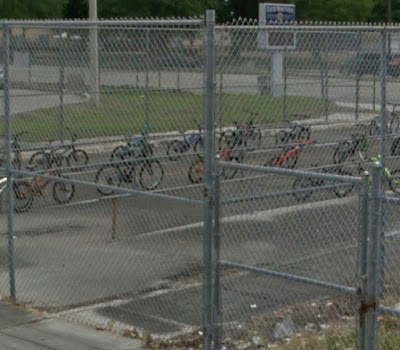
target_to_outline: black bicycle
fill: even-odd
[[[73,170],[78,168],[81,166],[87,165],[89,161],[89,157],[86,151],[82,149],[76,148],[75,143],[77,139],[77,134],[73,132],[67,127],[68,128],[66,128],[70,136],[71,141],[70,144],[66,145],[64,149],[61,150],[61,154],[66,160],[68,166],[73,168]]]
[[[260,128],[255,125],[252,120],[242,125],[240,125],[235,121],[233,122],[234,130],[222,131],[219,138],[218,143],[219,150],[227,150],[237,148],[244,148],[248,151],[253,151],[261,146],[261,142],[262,134]]]
[[[333,156],[333,160],[334,164],[339,164],[344,162],[352,157],[357,154],[361,162],[362,161],[366,161],[368,158],[368,151],[370,144],[368,141],[366,133],[360,133],[352,134],[350,140],[340,141],[336,147]]]
[[[386,104],[392,106],[392,110],[386,117],[386,125],[384,125],[385,131],[386,134],[398,133],[400,130],[400,116],[398,112],[396,111],[396,107],[400,106],[400,103],[392,104]],[[373,136],[380,135],[382,128],[381,118],[382,117],[378,116],[371,120],[369,127],[369,135]]]
[[[62,154],[58,153],[52,144],[53,144],[54,140],[48,140],[49,144],[47,149],[44,149],[36,152],[30,157],[28,165],[29,169],[35,171],[41,171],[49,169],[55,167],[60,167],[68,165],[63,163],[65,159]]]
[[[307,125],[300,123],[296,122],[292,122],[288,120],[286,120],[287,127],[284,129],[278,131],[275,135],[275,142],[277,145],[298,142],[309,140],[311,136],[311,125]],[[300,115],[295,115],[298,116]]]
[[[145,190],[153,190],[158,187],[162,180],[164,175],[164,170],[160,162],[155,159],[148,159],[145,157],[140,157],[131,159],[116,163],[104,165],[98,171],[95,178],[95,182],[98,184],[108,186],[120,187],[124,184],[128,185],[133,183],[136,179],[136,173],[138,170],[139,182],[140,186]],[[111,189],[97,188],[98,192],[103,195],[110,195],[115,192]]]
[[[305,201],[312,195],[314,191],[318,190],[318,187],[329,186],[333,186],[328,189],[333,192],[338,198],[342,198],[348,195],[352,191],[354,187],[354,183],[340,183],[340,184],[320,178],[308,177],[297,177],[292,186],[294,191],[293,194],[295,198],[299,201]],[[332,167],[325,167],[314,170],[317,172],[334,174],[344,176],[353,176],[350,172],[344,169],[340,166],[336,166]],[[318,167],[318,162],[311,164],[312,167]]]
[[[127,159],[131,159],[149,157],[153,156],[153,150],[148,140],[148,134],[149,126],[147,122],[142,130],[139,136],[133,137],[128,141],[127,141],[125,145],[120,145],[114,148],[111,154],[110,159],[111,162],[115,161],[119,161]]]

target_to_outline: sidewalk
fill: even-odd
[[[139,340],[120,336],[107,331],[99,331],[86,326],[72,323],[56,318],[45,318],[31,314],[16,307],[8,304],[0,303],[0,348],[3,350],[50,350],[136,350],[143,349],[143,342]]]

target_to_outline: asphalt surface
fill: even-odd
[[[189,331],[201,324],[203,260],[202,252],[203,210],[201,205],[137,195],[101,196],[92,185],[100,165],[107,162],[114,144],[90,154],[90,163],[99,165],[69,173],[70,178],[86,181],[89,185],[77,185],[74,200],[66,205],[56,205],[52,197],[50,184],[43,196],[35,196],[33,207],[26,213],[15,215],[13,220],[16,252],[16,284],[18,300],[53,312],[65,319],[82,322],[95,327],[103,327],[121,333],[127,326],[149,331],[156,335],[171,335]],[[221,209],[222,259],[357,287],[358,202],[355,188],[346,198],[338,198],[331,190],[315,191],[306,202],[300,202],[290,193],[272,198],[254,199],[254,196],[292,191],[294,178],[289,176],[264,175],[248,171],[239,171],[232,180],[223,181],[221,188],[221,200],[235,203],[224,203]],[[222,280],[223,310],[224,322],[241,322],[260,314],[298,303],[329,297],[338,293],[322,288],[228,269]],[[202,186],[191,184],[186,173],[195,155],[185,156],[171,163],[165,156],[165,145],[157,142],[155,156],[159,157],[165,171],[164,178],[157,192],[187,199],[203,199]],[[312,135],[317,144],[305,147],[299,157],[297,168],[307,168],[318,159],[320,167],[331,165],[334,146],[339,138],[345,139],[358,128],[341,127],[331,128],[316,128]],[[265,135],[259,149],[245,155],[244,163],[261,164],[281,151],[274,145],[272,136]],[[0,291],[8,296],[7,239],[6,214],[2,212],[1,231]],[[391,278],[397,278],[396,265],[398,252],[397,235],[390,239],[387,262]],[[395,231],[399,224],[397,206],[391,205],[385,218],[390,229]],[[349,164],[345,168],[355,176],[356,166]],[[378,147],[375,142],[370,151],[374,153]],[[392,166],[397,166],[397,160],[392,160]],[[129,186],[141,189],[137,183]]]
[[[156,193],[177,197],[176,200],[149,197],[141,194],[129,195],[101,196],[93,185],[98,169],[108,161],[112,150],[118,143],[114,141],[88,147],[91,167],[67,172],[71,178],[85,183],[76,186],[75,195],[71,203],[59,206],[53,199],[51,183],[45,187],[42,195],[36,195],[31,210],[13,217],[13,231],[15,246],[16,289],[19,302],[31,304],[66,319],[121,333],[128,327],[149,331],[155,336],[185,333],[201,325],[203,262],[203,205],[188,203],[187,199],[203,200],[203,186],[189,182],[188,169],[197,156],[188,154],[172,162],[165,156],[165,143],[154,138],[155,157],[159,159],[164,169],[164,177]],[[341,284],[358,287],[357,274],[359,204],[355,187],[345,198],[338,198],[332,190],[314,191],[307,201],[299,202],[291,192],[295,178],[288,176],[264,175],[249,171],[239,171],[233,179],[223,181],[221,188],[222,259]],[[300,283],[228,269],[222,276],[222,298],[223,319],[226,324],[241,322],[285,307],[338,295],[333,291]],[[317,142],[302,149],[296,168],[322,167],[331,165],[334,147],[340,139],[347,139],[360,127],[341,124],[326,126],[313,126],[312,138]],[[387,275],[394,281],[399,277],[396,268],[399,246],[396,233],[399,226],[398,206],[391,204],[388,208],[385,218],[389,232],[394,232],[387,249]],[[262,142],[256,150],[245,154],[244,163],[262,165],[283,150],[274,144],[274,130],[263,130]],[[0,225],[0,294],[9,295],[7,256],[7,216],[4,197]],[[12,111],[19,112],[42,105],[45,95],[15,91],[12,95]],[[320,96],[319,80],[297,78],[289,81],[288,95]],[[225,91],[242,93],[234,86],[249,87],[248,93],[257,93],[255,76],[226,75]],[[353,102],[354,87],[338,79],[329,92],[332,100]],[[201,87],[202,75],[186,74],[180,82],[190,88]],[[132,80],[134,75],[110,75],[110,83],[120,85]],[[349,174],[358,175],[358,168],[351,162],[344,167]],[[371,103],[372,90],[362,92],[361,102]],[[55,95],[46,101],[46,106],[56,106],[60,99]],[[141,191],[137,172],[134,183],[124,185]],[[372,140],[371,156],[378,153],[378,140]],[[348,120],[349,115],[335,115],[327,119]],[[395,158],[388,163],[393,169],[400,166]],[[76,95],[69,103],[79,102],[83,97]],[[274,192],[274,197],[256,198]],[[396,82],[389,82],[390,88],[397,88]],[[28,151],[24,163],[30,157]]]
[[[131,350],[143,348],[143,344],[140,340],[120,336],[99,330],[95,330],[83,325],[74,324],[58,318],[46,316],[38,313],[34,314],[30,311],[7,304],[1,302],[0,307],[0,340],[1,348],[5,350],[23,350],[27,349],[38,350],[46,350],[50,349],[65,350],[79,349],[92,350]]]

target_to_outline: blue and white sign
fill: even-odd
[[[260,24],[292,22],[296,21],[295,12],[295,4],[284,4],[264,3],[260,3],[259,6],[259,16]]]
[[[283,26],[281,31],[280,26],[281,25],[294,24],[296,19],[295,12],[295,4],[264,3],[259,3],[259,21],[260,31],[258,34],[258,48],[264,50],[291,50],[296,48],[296,26],[293,25],[293,30],[286,28],[285,30]]]

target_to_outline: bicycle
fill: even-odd
[[[202,134],[202,129],[200,124],[198,120],[194,120],[195,123],[199,130],[197,133],[193,133],[186,135],[184,131],[180,132],[183,137],[183,140],[177,140],[177,139],[170,141],[167,145],[166,153],[170,161],[175,161],[179,158],[177,154],[187,153],[192,146],[195,153],[197,153],[199,147],[203,149],[204,140]]]
[[[53,149],[52,144],[55,140],[48,140],[48,148],[36,152],[29,158],[28,166],[31,170],[38,171],[49,169],[53,168],[54,164],[57,167],[62,167],[64,158],[60,153]]]
[[[304,141],[309,140],[311,136],[311,125],[307,125],[300,123],[296,122],[292,122],[286,119],[287,128],[278,131],[275,135],[275,144],[279,145],[280,144],[285,144],[289,143],[289,141],[293,142]],[[298,117],[301,116],[296,114],[292,116],[296,116]]]
[[[264,166],[279,167],[287,168],[292,169],[296,166],[299,156],[302,151],[304,146],[309,145],[316,142],[312,140],[306,140],[306,141],[298,143],[289,147],[285,147],[283,151],[276,156],[272,158],[264,164]]]
[[[12,137],[11,146],[11,152],[13,152],[14,156],[12,160],[12,168],[20,170],[22,167],[22,149],[19,141],[21,136],[28,133],[27,131],[23,131],[19,133],[18,133]],[[0,166],[4,166],[5,162],[5,159],[3,154],[0,160]]]
[[[204,158],[203,156],[199,156],[197,160],[196,160],[189,166],[188,173],[188,177],[191,183],[195,184],[203,182],[204,174],[205,171]],[[223,161],[237,163],[241,163],[243,160],[243,152],[239,155],[235,155],[232,149],[227,149],[229,150],[224,150],[216,154],[216,158]],[[227,167],[223,166],[221,170],[221,177],[226,180],[233,179],[236,175],[239,169],[235,168]]]
[[[141,131],[140,136],[133,137],[124,145],[120,145],[114,148],[111,154],[110,159],[111,162],[124,160],[128,158],[151,157],[153,154],[153,150],[147,139],[148,137],[149,124],[146,122],[143,131]]]
[[[105,185],[119,187],[124,183],[131,184],[135,179],[136,168],[139,167],[139,183],[144,190],[153,190],[158,187],[162,180],[164,175],[164,170],[160,162],[155,159],[149,159],[143,154],[139,156],[140,157],[113,164],[108,164],[101,167],[98,171],[95,178],[95,183],[102,185]],[[98,188],[97,191],[102,195],[110,195],[114,193],[114,191],[105,189]]]
[[[333,156],[333,160],[334,164],[339,164],[352,157],[357,153],[361,161],[367,160],[369,147],[370,145],[367,139],[366,132],[362,133],[351,134],[351,139],[349,140],[340,141],[335,149]]]
[[[31,207],[35,196],[42,196],[46,187],[47,187],[52,180],[46,179],[42,179],[38,176],[31,181],[20,179],[14,179],[13,183],[14,205],[14,211],[17,213],[27,212]],[[62,181],[54,181],[52,188],[53,199],[59,204],[65,204],[70,202],[73,198],[75,191],[75,185],[66,183]],[[68,178],[66,176],[62,176],[60,172],[56,170],[53,170],[46,173],[46,175]],[[6,184],[1,188],[0,192],[6,188]],[[5,177],[1,180],[7,179]]]
[[[395,194],[395,195],[400,196],[400,169],[390,169],[389,167],[385,167],[384,170],[384,178],[388,185],[390,190]],[[364,166],[360,164],[358,168],[358,173],[360,174],[364,172],[365,170]],[[381,160],[381,156],[379,154],[378,156],[370,158],[371,161],[379,161]]]
[[[326,185],[333,184],[333,182],[321,178],[307,177],[297,177],[292,186],[293,190],[294,190],[293,195],[298,201],[304,201],[308,199],[318,187],[322,187]],[[346,184],[340,183],[342,184],[335,185],[328,190],[333,192],[338,198],[342,198],[348,195],[352,191],[354,187],[354,183]],[[345,170],[340,166],[336,166],[331,169],[328,167],[318,168],[315,172],[328,173],[344,176],[353,176],[349,171]],[[318,167],[318,162],[311,164],[312,167]]]
[[[86,151],[82,149],[76,148],[75,143],[77,139],[77,134],[72,132],[70,128],[66,127],[68,128],[66,128],[70,136],[71,141],[70,144],[66,145],[64,149],[60,152],[62,155],[66,160],[67,164],[69,167],[73,167],[73,169],[82,166],[87,165],[89,161],[89,157]]]
[[[390,134],[399,132],[400,126],[400,117],[398,113],[397,115],[396,108],[396,107],[400,106],[400,103],[390,104],[386,104],[392,106],[392,110],[388,116],[386,118],[385,133]],[[382,129],[381,118],[382,117],[378,116],[371,120],[369,127],[369,135],[373,136],[380,135]]]

